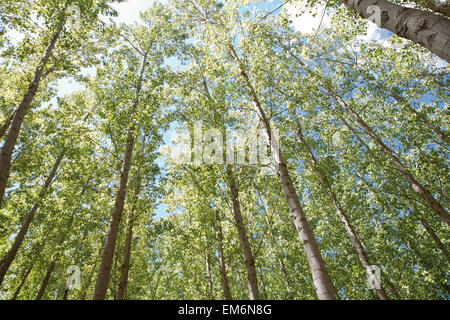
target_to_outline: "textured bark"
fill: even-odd
[[[289,209],[304,249],[311,272],[316,292],[319,299],[337,299],[337,295],[335,289],[329,276],[321,253],[299,200],[282,153],[279,149],[278,143],[272,139],[272,130],[260,103],[258,97],[242,64],[233,46],[229,44],[230,53],[239,69],[241,76],[245,83],[246,89],[251,99],[254,110],[259,117],[268,138],[271,150],[274,154],[278,154],[278,175],[283,192],[285,195]]]
[[[121,172],[119,185],[117,191],[115,205],[111,217],[106,237],[104,250],[94,291],[93,300],[104,300],[107,292],[115,249],[118,231],[123,212],[129,175],[132,163],[131,163],[135,141],[136,128],[135,119],[140,99],[140,95],[142,87],[144,73],[147,65],[147,55],[150,49],[150,46],[144,56],[140,74],[136,90],[136,98],[132,107],[130,119],[130,126],[127,135],[126,149]]]
[[[244,257],[248,280],[248,285],[250,300],[259,300],[260,298],[257,277],[255,262],[254,258],[247,235],[246,230],[243,219],[240,206],[238,190],[236,182],[232,172],[228,165],[226,169],[227,173],[227,178],[229,186],[233,208],[233,213],[239,237],[240,242]]]
[[[431,52],[450,63],[450,20],[442,16],[416,9],[404,7],[385,0],[338,0],[351,9],[355,10],[360,16],[366,19],[374,20],[374,12],[368,7],[377,6],[380,10],[381,16],[379,22],[379,27],[389,30],[398,36],[412,41],[426,48]]]
[[[35,71],[33,80],[31,82],[22,100],[14,114],[10,129],[7,135],[3,146],[0,153],[0,208],[1,208],[5,191],[9,177],[11,164],[12,155],[17,142],[23,121],[32,102],[35,96],[42,78],[44,69],[48,62],[59,38],[64,25],[64,20],[59,23],[56,31],[52,37],[43,57],[41,59]],[[0,273],[0,284],[2,278],[1,271]]]
[[[356,251],[359,259],[366,272],[370,272],[370,266],[377,263],[371,263],[367,255],[364,247],[348,218],[345,210],[338,199],[326,175],[322,171],[316,158],[312,152],[310,147],[304,136],[299,123],[297,123],[298,133],[299,138],[310,158],[313,166],[314,171],[318,174],[333,204],[337,213],[341,220]],[[378,296],[381,300],[390,300],[382,284],[380,282],[379,288],[375,289]]]
[[[224,296],[226,300],[233,300],[229,284],[226,269],[226,265],[225,261],[223,245],[223,234],[219,212],[216,209],[215,214],[215,219],[216,217],[215,225],[217,237],[217,242],[219,257],[219,268]]]
[[[46,194],[56,175],[58,169],[64,157],[66,150],[63,150],[58,157],[51,170],[38,196],[38,199],[34,203],[32,207],[29,211],[24,221],[21,226],[19,231],[14,240],[13,244],[11,248],[3,258],[0,263],[0,286],[3,281],[7,271],[8,270],[16,255],[23,242],[28,231],[30,225],[41,203],[44,199]]]

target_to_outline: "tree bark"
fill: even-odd
[[[130,117],[130,126],[127,135],[126,149],[121,172],[119,186],[116,195],[115,205],[111,217],[106,237],[105,246],[94,292],[93,300],[104,300],[106,295],[110,278],[110,274],[114,255],[118,231],[123,212],[129,175],[132,163],[131,163],[135,140],[136,129],[135,118],[139,103],[144,73],[147,65],[147,57],[150,47],[149,47],[144,55],[140,74],[136,90],[136,98],[133,104]]]
[[[43,57],[41,59],[35,71],[33,80],[31,82],[21,102],[15,112],[12,121],[10,129],[7,135],[3,146],[0,153],[0,208],[1,208],[10,172],[11,162],[12,156],[21,128],[24,118],[35,96],[42,78],[43,72],[47,64],[59,38],[64,26],[65,20],[62,20],[58,25],[56,32],[53,35]],[[0,272],[0,284],[2,278]]]
[[[241,211],[238,188],[232,172],[229,166],[227,166],[226,171],[231,197],[233,208],[233,213],[239,237],[240,242],[244,257],[248,280],[248,285],[250,300],[260,300],[256,269],[254,258],[247,235]]]
[[[360,16],[371,21],[376,19],[376,12],[370,9],[378,7],[380,11],[379,26],[392,32],[398,36],[412,41],[426,48],[431,52],[450,63],[450,20],[442,16],[434,14],[421,10],[401,6],[385,0],[338,0],[351,9],[355,10]]]
[[[16,255],[23,242],[28,231],[30,225],[35,215],[49,188],[53,181],[59,167],[65,155],[66,149],[64,149],[60,154],[56,160],[38,196],[38,199],[34,203],[32,207],[29,211],[15,239],[11,248],[3,258],[0,263],[0,286],[3,281],[7,271],[8,270]]]
[[[260,103],[257,95],[250,81],[250,79],[232,44],[229,44],[230,53],[236,64],[239,67],[241,76],[245,83],[246,89],[251,99],[254,110],[259,117],[267,136],[273,154],[278,154],[278,175],[283,192],[285,195],[289,209],[304,249],[311,272],[316,292],[319,299],[337,299],[337,295],[335,289],[329,276],[321,253],[306,217],[297,195],[285,161],[280,149],[277,141],[273,141],[272,130],[268,120]]]

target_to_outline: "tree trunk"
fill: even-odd
[[[140,74],[136,90],[136,98],[131,111],[130,121],[130,125],[127,136],[126,149],[121,172],[119,186],[116,195],[116,200],[113,212],[112,213],[106,237],[105,246],[99,271],[93,297],[93,300],[104,300],[106,295],[110,278],[110,274],[114,255],[118,231],[123,212],[125,200],[129,174],[131,167],[132,156],[135,143],[135,137],[136,129],[135,118],[139,103],[144,73],[147,65],[147,55],[150,49],[150,46],[144,56]]]
[[[358,255],[360,261],[366,272],[371,272],[370,266],[374,265],[369,260],[364,247],[350,222],[348,218],[345,210],[339,201],[328,179],[319,166],[319,164],[303,134],[300,124],[297,122],[298,134],[300,140],[311,160],[314,169],[319,176],[324,186],[325,187],[338,215],[341,220]],[[381,283],[378,283],[375,289],[379,298],[382,300],[389,300],[385,290]]]
[[[244,68],[233,46],[229,44],[230,53],[236,64],[240,69],[241,76],[244,80],[247,92],[251,99],[254,110],[259,117],[267,136],[268,141],[273,154],[278,154],[278,175],[283,192],[285,195],[289,209],[304,249],[312,275],[313,281],[317,295],[319,299],[337,299],[337,294],[327,271],[323,258],[299,200],[288,170],[287,166],[278,144],[272,137],[272,130],[263,110],[256,93]]]
[[[82,289],[80,296],[80,300],[85,300],[86,298],[87,292],[89,288],[91,282],[94,276],[99,260],[98,258],[95,258],[95,262],[90,272],[89,276],[86,280],[85,286]],[[100,255],[102,251],[102,247],[101,246],[99,251],[98,249],[98,256]],[[62,300],[66,300],[67,299],[67,295],[64,296],[66,297]]]
[[[230,167],[227,164],[226,171],[231,197],[233,208],[233,213],[239,237],[240,242],[244,257],[248,280],[248,285],[250,300],[259,300],[260,298],[255,263],[253,255],[247,235],[241,211],[238,188],[232,172]]]
[[[215,209],[215,213],[216,221],[215,226],[216,230],[218,246],[219,262],[219,270],[221,275],[222,289],[223,287],[224,296],[226,300],[231,300],[233,299],[229,285],[228,279],[226,271],[226,267],[223,246],[223,234],[219,212]]]
[[[0,263],[0,286],[3,281],[7,271],[8,270],[16,255],[23,242],[28,231],[30,225],[34,217],[50,186],[53,181],[59,167],[64,157],[66,150],[64,149],[60,154],[56,161],[43,186],[38,196],[38,199],[34,203],[32,207],[29,211],[15,239],[11,248],[6,255],[5,255]]]
[[[361,17],[377,23],[379,27],[389,30],[398,36],[412,41],[426,48],[431,52],[450,63],[450,20],[442,16],[434,14],[421,10],[401,6],[385,0],[338,0],[351,9],[355,10]],[[377,10],[379,10],[379,18],[377,15]]]
[[[88,234],[88,230],[85,230],[81,239],[79,240],[77,245],[74,251],[76,254],[71,265],[80,265],[81,262],[80,257],[82,256],[82,252],[80,249],[83,245],[86,238]],[[66,299],[69,290],[70,289],[65,286],[67,285],[67,281],[62,283],[62,285],[58,290],[57,296],[56,299],[61,299],[61,293],[67,294],[66,295]],[[87,189],[88,185],[89,179],[85,186]]]
[[[34,258],[33,257],[32,262],[30,266],[24,274],[19,285],[13,295],[11,299],[12,300],[16,300],[23,286],[33,267],[36,262],[39,258],[47,242],[48,238],[48,234],[50,234],[52,230],[52,228],[44,234],[47,235],[40,242],[37,246],[36,251],[37,251]]]
[[[1,208],[5,191],[9,177],[11,164],[12,155],[17,141],[24,118],[35,96],[42,78],[43,72],[58,40],[64,26],[64,19],[59,24],[56,31],[52,37],[43,57],[41,59],[35,71],[33,79],[29,86],[27,91],[24,96],[23,99],[16,110],[12,121],[11,126],[0,153],[0,208]],[[0,271],[0,284],[2,279],[2,275]]]

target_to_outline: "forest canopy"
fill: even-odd
[[[450,147],[449,67],[450,57],[450,4],[440,0],[296,0],[248,1],[180,0],[150,1],[136,21],[120,21],[123,10],[134,10],[138,1],[80,0],[0,0],[0,299],[110,300],[233,300],[332,300],[449,299]]]

